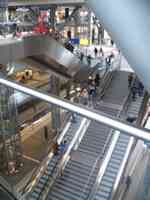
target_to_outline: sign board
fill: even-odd
[[[70,40],[72,44],[75,44],[73,45],[78,44],[80,43],[80,39],[77,37],[75,38],[71,38],[71,40]]]
[[[89,40],[87,39],[80,39],[80,45],[87,46],[89,44]]]

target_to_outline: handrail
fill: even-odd
[[[57,161],[53,167],[52,172],[51,170],[51,174],[49,174],[49,176],[53,174],[55,170],[56,169],[57,169],[58,162],[57,164]],[[47,184],[47,182],[45,182],[42,189],[39,194],[39,198],[43,192],[45,187]]]
[[[124,132],[129,135],[145,141],[150,141],[150,135],[147,131],[140,128],[136,128],[135,126],[122,122],[122,121],[110,116],[105,114],[102,112],[98,112],[90,108],[88,108],[82,105],[79,105],[63,99],[54,95],[47,95],[46,93],[37,91],[36,90],[31,88],[32,87],[23,86],[23,85],[19,83],[19,84],[14,81],[3,79],[5,78],[0,78],[0,83],[9,87],[13,88],[22,92],[38,98],[52,104],[59,106],[63,108],[71,111],[76,113],[89,119],[91,119],[106,125],[107,126]]]
[[[120,181],[126,166],[127,165],[130,154],[131,151],[134,143],[134,139],[132,136],[129,141],[129,143],[124,157],[121,165],[119,169],[119,172],[118,172],[116,180],[113,186],[112,192],[111,193],[110,200],[116,199],[115,198],[115,197],[117,190],[119,186]],[[143,105],[144,103],[145,104],[144,100],[146,99],[144,97],[143,103],[141,106],[143,109]],[[137,118],[137,124],[139,120]],[[147,95],[145,92],[145,96]],[[140,111],[139,112],[140,114]]]
[[[10,195],[10,198],[14,200],[18,200],[13,193],[12,193],[5,187],[3,187],[5,186],[0,183],[0,189],[1,187],[3,191],[4,190],[8,195],[9,197]]]
[[[120,132],[119,131],[115,131],[113,136],[111,144],[104,159],[103,159],[101,167],[98,173],[96,181],[94,187],[92,188],[92,192],[89,193],[88,198],[87,200],[89,200],[93,199],[94,196],[97,190],[99,185],[100,185],[100,181],[101,182],[107,167],[111,158],[113,152],[119,138],[120,134]]]
[[[126,165],[128,161],[129,156],[131,152],[132,147],[134,143],[134,139],[132,136],[129,141],[129,143],[124,157],[121,165],[119,169],[119,171],[117,175],[117,177],[113,186],[113,188],[111,192],[110,200],[113,200],[116,194],[117,189],[118,189],[120,181]]]
[[[102,83],[102,87],[100,89],[100,93],[99,91],[100,95],[100,97],[101,99],[104,95],[105,91],[108,87],[110,83],[111,79],[112,81],[113,73],[115,72],[111,71],[107,71],[109,72],[105,72],[103,79],[101,85]]]
[[[100,157],[99,155],[95,162],[93,166],[87,182],[85,185],[85,186],[82,191],[80,196],[81,198],[82,193],[83,193],[85,192],[87,188],[90,183],[90,181],[96,167],[101,165],[102,161],[103,161],[102,159],[104,156],[106,152],[108,145],[109,145],[112,138],[112,130],[111,130],[107,139],[104,146],[102,151],[100,155]],[[89,192],[85,198],[85,200],[86,200],[90,197],[89,196],[91,193],[92,187]]]

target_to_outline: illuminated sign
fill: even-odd
[[[80,45],[87,46],[89,44],[89,40],[87,39],[80,39]]]

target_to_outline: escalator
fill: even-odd
[[[44,173],[41,177],[36,185],[30,193],[31,194],[27,195],[27,199],[42,199],[42,195],[45,193],[45,189],[53,178],[53,176],[56,172],[57,174],[57,169],[61,160],[61,154],[56,155],[58,156],[53,156],[53,157],[48,164],[48,165]],[[82,124],[83,119],[82,118],[78,116],[77,118],[76,116],[76,123],[71,123],[67,132],[65,136],[65,140],[67,140],[67,146],[69,146],[75,135],[75,134],[80,128]]]
[[[87,191],[89,184],[92,189],[93,180],[96,178],[93,178],[94,174],[97,174],[97,171],[103,162],[102,161],[104,158],[104,162],[107,155],[107,153],[104,157],[103,155],[104,149],[107,149],[111,147],[111,143],[107,143],[108,139],[105,140],[105,144],[103,144],[102,151],[98,148],[93,146],[89,151],[93,154],[89,157],[88,153],[78,151],[81,147],[83,150],[85,145],[81,146],[83,142],[86,138],[88,131],[87,130],[82,140],[82,141],[76,149],[71,159],[67,164],[65,169],[64,174],[61,178],[62,180],[64,177],[65,181],[62,183],[64,184],[71,179],[72,182],[71,173],[66,173],[67,166],[68,166],[74,161],[79,163],[79,171],[84,164],[90,169],[90,173],[88,173],[88,178],[83,184],[83,190],[82,188],[83,194],[81,191],[80,196],[82,196],[85,192],[85,198],[87,199],[88,192]],[[106,114],[112,110],[114,104],[114,114],[112,111],[112,116],[118,116],[123,109],[124,104],[127,99],[129,92],[127,85],[128,73],[122,72],[116,72],[112,81],[112,83],[103,99],[102,104],[103,110]],[[120,122],[119,124],[111,125],[109,124],[110,127],[114,127],[121,131],[125,131],[130,135],[149,140],[149,137],[147,137],[146,132],[141,130],[134,127],[129,126]],[[121,160],[124,154],[115,156],[113,154],[116,148],[119,150],[115,153],[122,152],[119,148],[123,149],[126,145],[125,140],[128,144],[130,142],[126,136],[122,138],[120,133],[117,133],[117,138],[115,142],[115,145],[112,150],[112,155],[111,159],[113,158],[118,162],[112,163],[111,162],[111,166],[115,166],[116,169],[116,163],[122,164],[117,160],[118,158]],[[78,107],[67,102],[67,101],[59,100],[57,97],[57,105],[61,106],[59,102],[64,103],[63,106],[65,109],[69,105],[73,107],[69,110],[82,114],[81,111],[84,111],[83,116],[85,116],[108,125],[106,122],[96,117],[97,117],[96,113],[92,112],[96,115],[94,117],[90,116],[85,112],[92,113],[88,109],[84,109],[80,106]],[[56,189],[59,195],[59,189],[60,185],[59,184],[60,178],[56,177],[57,178],[52,188],[49,187],[49,183],[47,186],[49,193],[48,198],[52,198],[52,196]],[[33,96],[39,96],[39,93],[34,91],[31,89],[20,86],[14,83],[10,86],[16,89],[18,87],[19,90],[24,90],[28,93],[33,93]],[[109,135],[106,136],[107,139],[111,134],[111,129],[105,126],[109,133],[106,133],[102,127],[105,125],[99,124],[101,126],[98,129],[99,135],[105,136],[105,133]],[[92,138],[94,141],[94,134],[97,140],[99,140],[96,128],[97,124],[95,124],[93,129],[95,129],[88,134],[93,135],[86,145],[92,144]],[[56,101],[56,98],[42,94],[41,99],[47,98],[47,102],[52,102]],[[95,157],[99,160],[101,161],[97,167],[97,164],[91,172],[91,166],[93,166],[93,161]],[[117,123],[118,121],[112,120],[112,118],[107,116],[103,114],[98,114],[98,117],[103,116],[103,119],[111,120],[111,122]],[[116,174],[112,175],[112,168],[110,173],[108,174],[113,176],[111,178],[115,178],[112,183],[114,184]],[[6,82],[5,80],[1,79],[1,83],[8,85],[9,81]],[[76,194],[78,192],[74,187],[73,191],[75,195],[74,199],[76,199]],[[96,102],[99,103],[97,110],[101,110],[101,102]],[[57,199],[65,199],[66,200],[66,197],[63,198],[63,195],[61,195],[61,198],[58,197]],[[140,132],[139,136],[131,132]],[[120,124],[125,126],[122,128],[117,126]],[[101,156],[98,158],[96,156],[97,153]],[[75,178],[80,180],[80,175]],[[146,135],[142,138],[142,133]],[[113,136],[116,137],[116,131]],[[85,151],[89,152],[88,151],[87,146]],[[110,163],[110,159],[109,159],[107,164]],[[72,189],[73,185],[69,184]],[[127,130],[124,128],[130,129],[132,130]],[[128,108],[129,111],[132,108]],[[119,140],[119,145],[117,145]],[[109,165],[104,165],[107,167]],[[103,170],[105,174],[106,171]],[[65,191],[63,189],[62,193]],[[101,138],[100,140],[99,142],[101,142]],[[106,178],[109,179],[111,177]],[[142,97],[141,100],[142,103]],[[92,161],[92,163],[89,162]],[[109,193],[110,196],[110,190]],[[134,108],[135,111],[135,106]],[[91,124],[92,126],[92,121]],[[77,183],[78,184],[79,180]],[[98,187],[99,189],[99,184]]]
[[[48,69],[50,69],[54,70],[58,73],[62,74],[67,77],[69,78],[74,77],[76,73],[80,70],[80,68],[82,65],[79,59],[62,45],[59,42],[48,36],[36,35],[32,35],[30,36],[26,36],[21,38],[15,39],[1,40],[0,43],[0,51],[2,52],[0,56],[0,63],[4,65],[11,61],[11,62],[19,59],[29,57],[29,56],[45,64]]]
[[[89,126],[80,144],[72,156],[71,160],[68,163],[61,178],[57,178],[55,182],[48,195],[47,200],[70,200],[87,199],[92,187],[94,184],[99,170],[99,166],[103,159],[104,153],[109,147],[112,134],[111,129],[99,123],[92,121]],[[106,100],[109,106],[112,99],[115,104],[115,98],[117,102],[119,97],[120,106],[123,102],[126,97],[128,93],[128,89],[129,88],[125,87],[124,91],[121,91],[121,86],[119,91],[117,97],[115,91],[117,89],[119,84],[123,85],[127,84],[127,74],[121,73],[116,73],[109,89],[109,93],[106,94]],[[120,111],[119,109],[114,109],[112,113],[112,108],[103,106],[103,110],[106,114],[110,113],[114,116],[118,115]],[[105,96],[102,100],[105,101]],[[119,79],[122,81],[118,83]],[[108,102],[108,98],[109,100],[110,102]],[[100,111],[100,105],[99,108]]]
[[[96,190],[95,194],[91,195],[89,199],[94,200],[107,200],[115,198],[116,189],[118,188],[119,184],[119,177],[121,180],[121,175],[122,177],[124,166],[125,168],[124,161],[128,162],[127,161],[126,154],[128,154],[130,153],[133,146],[134,142],[133,138],[129,136],[122,133],[119,133],[119,136],[114,149],[113,150],[111,157],[102,178],[100,182],[101,183],[96,186],[95,186],[94,190]],[[133,101],[131,100],[128,106],[127,111],[122,117],[124,118],[129,116],[133,116],[138,119],[140,110],[143,102],[144,101],[144,97],[143,96],[141,97],[137,97],[136,101]]]
[[[109,133],[109,128],[95,122],[91,122],[91,123],[82,141],[77,150],[70,161],[69,160],[68,164],[65,169],[63,175],[60,179],[58,178],[55,183],[54,186],[49,193],[47,199],[50,200],[58,199],[65,200],[74,199],[72,200],[85,199],[90,189],[96,178],[97,174],[98,168],[96,160],[98,156],[102,153],[103,149],[108,137]],[[92,174],[91,171],[92,167],[93,169]],[[104,132],[101,135],[100,132]]]

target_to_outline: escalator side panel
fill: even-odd
[[[0,63],[2,64],[6,64],[10,61],[15,61],[15,60],[31,56],[44,55],[43,59],[44,61],[44,57],[48,58],[46,62],[51,65],[55,60],[56,67],[60,68],[64,67],[64,71],[68,73],[68,75],[69,75],[73,76],[80,68],[80,60],[77,58],[69,51],[56,41],[48,36],[41,36],[37,35],[39,36],[30,36],[22,38],[16,39],[10,39],[6,41],[1,40],[0,43],[0,53],[1,51],[0,58]]]

